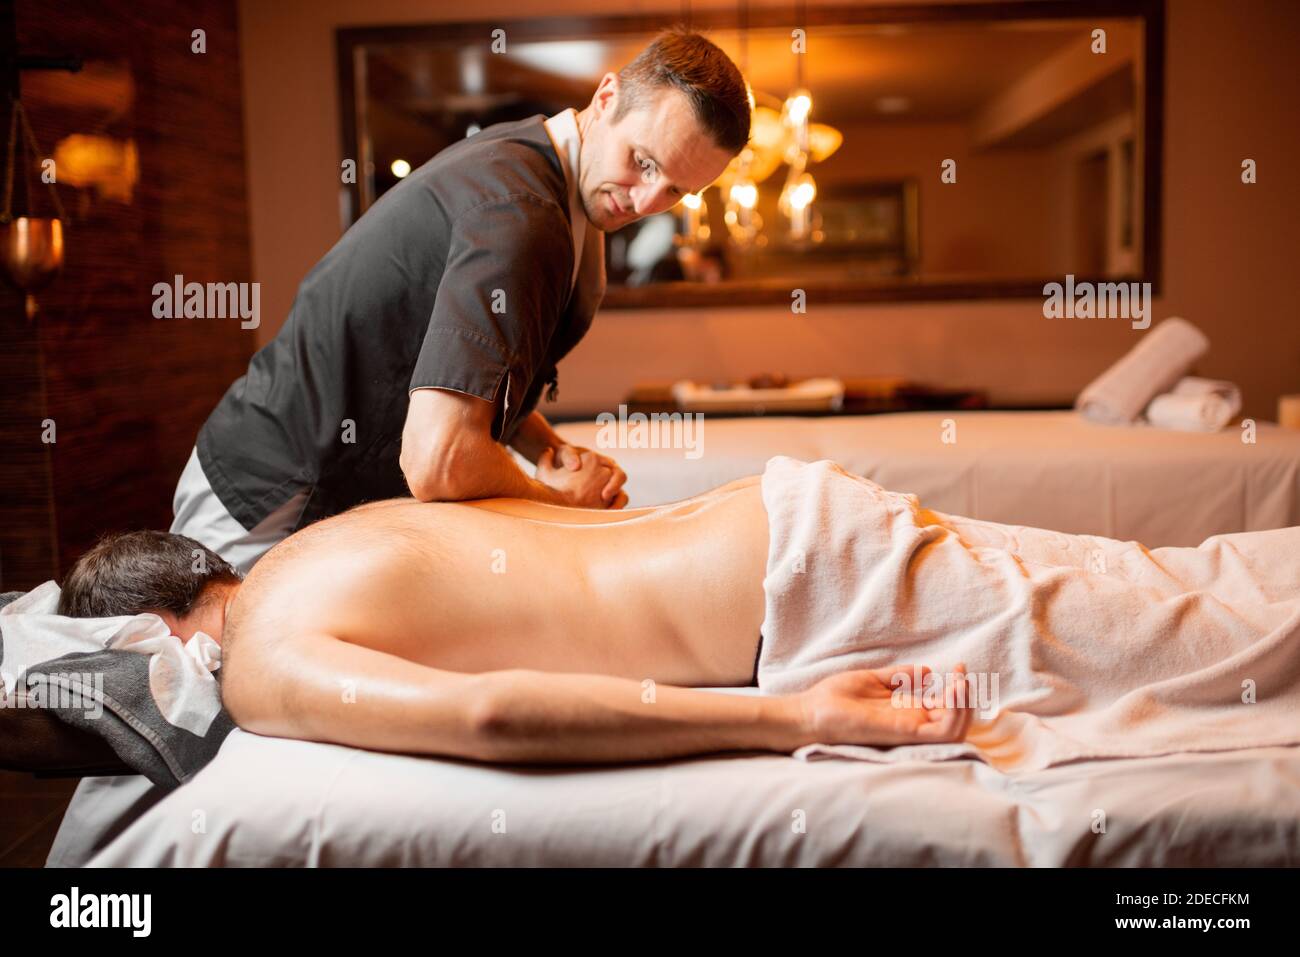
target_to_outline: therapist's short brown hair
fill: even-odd
[[[620,91],[613,119],[616,124],[629,112],[649,104],[649,100],[664,88],[675,89],[685,95],[697,119],[719,147],[734,155],[744,148],[750,137],[750,108],[745,81],[738,68],[725,53],[705,37],[679,26],[664,31],[631,62],[619,71]]]

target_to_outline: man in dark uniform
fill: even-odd
[[[713,182],[749,138],[750,106],[743,76],[721,50],[698,34],[675,30],[662,34],[619,74],[606,73],[586,109],[491,126],[440,152],[380,198],[305,277],[285,325],[228,391],[206,422],[177,489],[173,531],[195,538],[243,570],[295,529],[368,500],[411,494],[423,501],[509,496],[579,507],[622,508],[624,472],[609,457],[564,443],[535,408],[542,391],[556,388],[556,365],[586,333],[604,292],[603,233],[664,210]],[[506,445],[536,465],[535,478],[521,470]]]

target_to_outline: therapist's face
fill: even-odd
[[[717,146],[697,121],[685,96],[670,88],[651,93],[642,104],[614,122],[618,93],[618,76],[609,72],[602,80],[592,102],[583,114],[580,186],[587,217],[596,228],[608,232],[672,207],[687,193],[697,192],[713,182],[725,169],[732,155]]]

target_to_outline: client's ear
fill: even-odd
[[[187,613],[180,615],[170,611],[150,610],[163,620],[173,635],[187,643],[197,631],[205,633],[220,645],[225,623],[225,613],[238,584],[209,582],[204,588],[198,599]]]
[[[150,609],[145,612],[155,614],[164,621],[172,635],[180,637],[184,640],[188,640],[189,635],[183,635],[182,632],[185,626],[185,620],[178,618],[173,612],[154,610]]]

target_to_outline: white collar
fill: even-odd
[[[583,256],[585,233],[588,222],[579,192],[581,136],[578,127],[576,109],[569,108],[545,120],[544,124],[552,140],[564,171],[568,192],[572,232],[574,244],[574,259],[571,289],[575,285]]]

